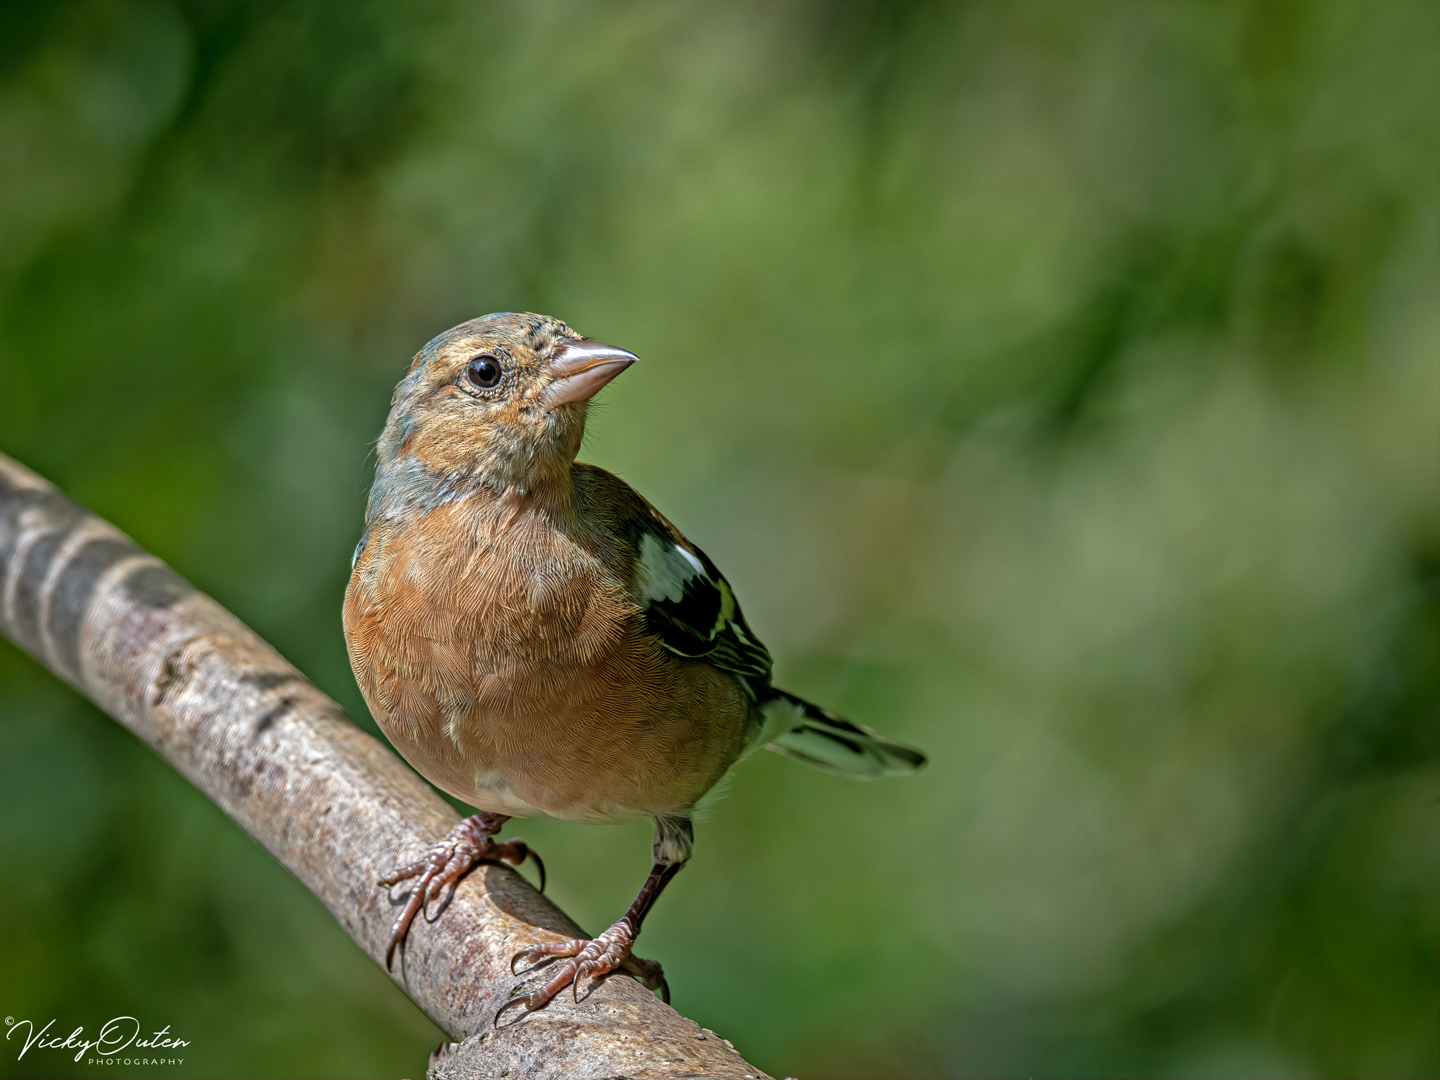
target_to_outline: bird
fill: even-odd
[[[926,756],[772,685],[772,657],[752,631],[729,583],[709,557],[623,479],[578,460],[589,401],[638,359],[634,353],[583,337],[550,315],[503,312],[469,320],[435,337],[418,352],[397,387],[375,451],[376,470],[344,600],[343,631],[356,682],[379,727],[406,760],[437,787],[476,809],[418,860],[380,880],[386,890],[411,882],[386,948],[387,970],[416,915],[441,898],[479,861],[537,862],[543,891],[545,866],[523,841],[494,839],[511,817],[543,815],[590,824],[653,818],[652,867],[634,901],[619,920],[595,938],[532,944],[513,954],[510,971],[557,962],[550,979],[499,1008],[541,1009],[562,990],[622,969],[669,1000],[662,965],[632,954],[647,911],[692,853],[694,811],[749,751],[763,747],[833,773],[863,778],[914,773]]]

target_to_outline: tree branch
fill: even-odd
[[[109,524],[80,508],[35,474],[0,454],[0,630],[151,746],[265,847],[323,903],[360,947],[381,965],[396,904],[375,882],[389,870],[418,858],[458,820],[453,810],[387,748],[355,726],[344,712],[248,627]],[[565,998],[492,1031],[495,1012],[516,987],[508,958],[525,943],[580,934],[575,924],[508,867],[484,864],[466,877],[438,921],[416,920],[393,975],[413,1001],[460,1042],[431,1057],[431,1075],[450,1078],[508,1075],[531,1077],[762,1077],[728,1043],[673,1011],[628,977],[608,977],[577,1006]]]

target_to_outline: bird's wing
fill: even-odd
[[[622,574],[632,596],[644,613],[646,628],[665,648],[683,657],[702,660],[735,675],[754,699],[767,696],[772,665],[770,654],[749,629],[730,585],[711,560],[633,488],[615,475],[590,464],[576,462],[574,473],[585,516],[593,522],[605,522],[604,532],[629,549],[628,574]]]
[[[670,652],[714,665],[737,676],[753,697],[770,684],[770,654],[747,625],[729,583],[707,556],[647,502],[647,519],[637,531],[634,594],[645,613],[645,626]]]
[[[682,656],[704,660],[739,677],[753,695],[769,685],[773,661],[763,644],[751,633],[730,586],[711,560],[651,507],[652,517],[640,534],[634,591],[646,614],[647,628],[670,650]]]

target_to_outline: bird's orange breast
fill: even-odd
[[[352,572],[343,613],[347,643],[359,685],[378,723],[407,760],[438,786],[474,806],[509,814],[543,813],[580,820],[607,820],[688,810],[723,774],[741,752],[748,700],[733,677],[704,663],[679,658],[645,631],[641,611],[621,582],[626,566],[612,538],[593,525],[579,532],[518,496],[506,499],[471,497],[401,520],[376,522]]]

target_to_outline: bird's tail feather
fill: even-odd
[[[871,778],[888,775],[905,775],[915,772],[927,762],[925,756],[917,750],[889,740],[864,727],[838,717],[811,703],[780,690],[771,688],[773,696],[759,705],[766,718],[766,748],[832,773],[858,778]]]

